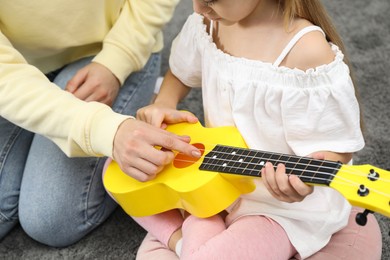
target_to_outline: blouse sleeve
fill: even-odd
[[[201,87],[202,78],[201,73],[201,63],[200,52],[197,39],[205,31],[202,16],[193,13],[187,20],[178,36],[173,40],[169,62],[170,68],[173,74],[184,84],[189,87]]]
[[[281,102],[282,108],[282,118],[285,129],[287,143],[291,148],[295,154],[304,156],[317,151],[331,151],[343,153],[358,151],[364,147],[364,140],[360,124],[360,114],[359,105],[355,93],[353,83],[349,75],[349,70],[347,66],[344,62],[339,62],[330,70],[323,73],[321,71],[313,71],[308,77],[303,85],[311,85],[311,87],[296,88],[294,91],[288,90],[284,91],[283,98]]]

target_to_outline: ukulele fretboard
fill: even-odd
[[[216,145],[213,150],[206,155],[200,167],[200,170],[204,170],[218,172],[243,175],[257,177],[261,177],[261,170],[264,166],[266,162],[270,162],[275,166],[279,163],[285,164],[286,168],[286,173],[290,175],[296,175],[304,182],[314,184],[329,185],[336,174],[342,165],[340,162],[336,162],[324,160],[319,160],[306,157],[302,157],[277,153],[273,153],[257,150],[220,145]]]

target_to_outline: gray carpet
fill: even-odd
[[[324,2],[335,22],[337,27],[345,42],[354,67],[362,98],[366,128],[366,136],[367,144],[364,150],[355,155],[355,164],[370,164],[385,169],[390,169],[390,112],[388,105],[390,105],[390,27],[390,4],[389,0],[345,0],[341,1],[329,0]],[[20,227],[15,228],[0,244],[0,259],[134,259],[137,248],[143,237],[145,232],[127,217],[119,208],[103,225],[75,245],[62,249],[49,248],[34,241],[27,236]],[[166,28],[166,47],[163,52],[164,56],[163,71],[166,70],[170,42],[179,30],[187,15],[192,12],[191,0],[186,0],[181,2],[176,11],[174,18]],[[376,214],[380,224],[383,236],[383,252],[382,259],[390,259],[390,238],[389,233],[390,219]],[[199,92],[195,91],[183,103],[181,107],[189,110],[202,117]]]

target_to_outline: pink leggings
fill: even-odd
[[[296,252],[283,229],[275,222],[267,217],[259,216],[246,216],[239,219],[228,227],[226,227],[224,220],[218,215],[212,217],[203,219],[192,216],[190,216],[184,221],[182,226],[183,238],[183,244],[181,252],[181,259],[258,259],[259,253],[265,259],[288,259],[293,256]],[[165,259],[158,254],[158,258],[150,258],[155,252],[143,252],[141,249],[138,253],[138,259]],[[178,259],[173,251],[174,254],[166,259]],[[156,233],[158,238],[160,235],[157,229],[151,233]],[[143,245],[146,245],[144,240]]]
[[[260,216],[251,216],[243,217],[227,227],[221,217],[217,216],[205,219],[201,219],[191,216],[184,221],[176,209],[153,217],[139,218],[134,219],[139,223],[149,232],[140,246],[137,256],[137,260],[162,259],[179,259],[175,252],[168,249],[166,245],[170,236],[182,223],[183,243],[181,259],[277,259],[299,259],[284,230],[275,222],[268,218]],[[333,235],[328,245],[307,259],[311,260],[346,259],[379,260],[381,256],[382,245],[380,229],[374,216],[370,215],[367,225],[363,227],[356,224],[354,219],[357,212],[362,210],[354,208],[351,214],[348,226],[342,230]]]

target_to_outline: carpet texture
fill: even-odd
[[[335,23],[345,43],[353,65],[360,92],[366,129],[366,147],[354,156],[355,164],[370,164],[383,169],[390,169],[390,111],[389,107],[390,103],[390,22],[388,16],[390,12],[390,2],[386,0],[338,0],[323,1]],[[134,259],[138,247],[144,236],[145,232],[118,208],[112,216],[100,227],[76,244],[63,249],[49,248],[34,241],[27,236],[20,227],[16,227],[0,244],[0,259]],[[165,29],[165,40],[166,46],[163,52],[162,72],[166,71],[170,45],[171,41],[180,29],[186,18],[192,11],[192,4],[190,0],[183,0],[176,9],[175,16]],[[383,245],[382,260],[390,259],[390,219],[376,214],[377,219],[379,220],[383,238]],[[203,115],[200,101],[201,97],[199,91],[194,91],[189,96],[179,107],[192,111],[201,118]]]

